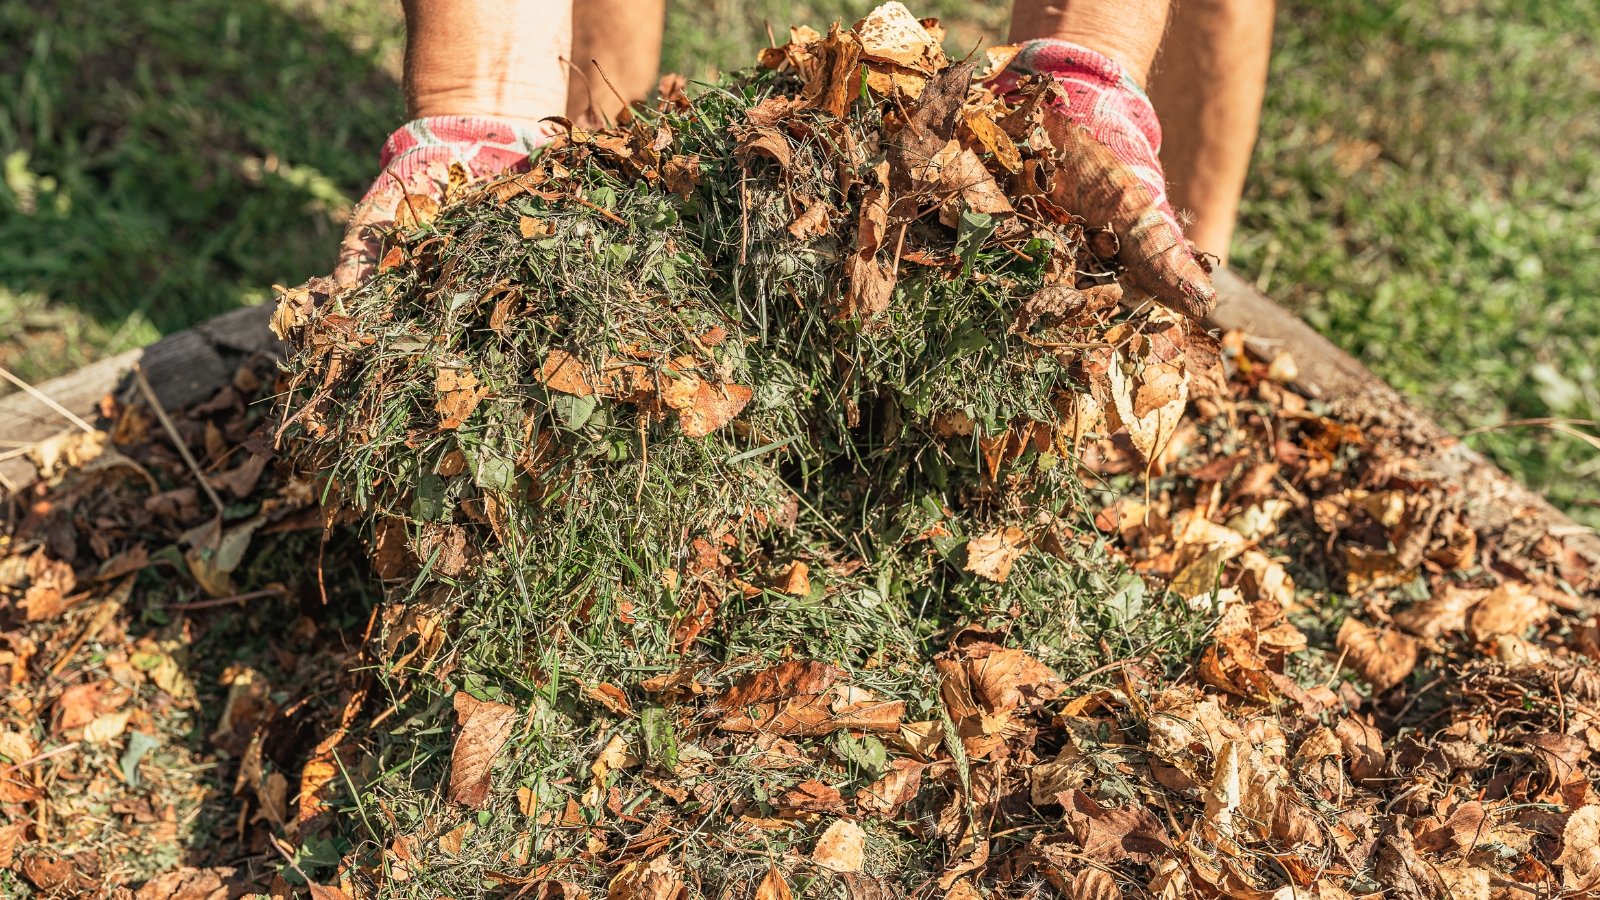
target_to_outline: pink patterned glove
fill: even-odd
[[[1063,158],[1051,195],[1058,204],[1084,217],[1091,225],[1109,225],[1120,241],[1119,257],[1127,267],[1130,281],[1170,309],[1198,318],[1214,309],[1215,295],[1208,273],[1191,250],[1168,200],[1159,154],[1161,129],[1148,97],[1116,61],[1080,45],[1060,40],[1043,39],[1027,42],[1007,68],[993,79],[993,86],[1000,94],[1015,92],[1024,76],[1037,73],[1051,76],[1062,91],[1046,110],[1045,125]]]
[[[415,119],[388,137],[379,160],[384,170],[354,210],[341,245],[340,258],[333,277],[341,284],[356,284],[375,269],[384,235],[395,223],[398,210],[409,194],[441,199],[452,162],[461,164],[470,179],[488,179],[509,170],[525,169],[531,154],[549,140],[548,135],[527,127],[492,118],[457,116],[438,116]]]

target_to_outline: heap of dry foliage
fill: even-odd
[[[20,892],[158,897],[503,895],[547,898],[1034,897],[1529,897],[1584,893],[1600,884],[1600,640],[1593,571],[1553,533],[1512,553],[1457,495],[1416,466],[1404,437],[1335,415],[1287,387],[1294,365],[1122,297],[1110,237],[1052,202],[1053,151],[1038,125],[1044,86],[1016,103],[991,96],[938,50],[937,29],[890,3],[852,29],[795,33],[753,73],[607,133],[572,133],[526,173],[420,212],[394,240],[379,277],[356,293],[315,285],[287,293],[276,320],[298,347],[280,386],[295,398],[285,422],[262,422],[259,365],[169,427],[145,404],[108,405],[109,434],[41,449],[41,482],[13,507],[0,555],[10,685],[0,746],[0,864]],[[382,590],[322,560],[352,529],[365,537]],[[279,430],[300,453],[292,465],[268,466]]]

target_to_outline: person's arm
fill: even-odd
[[[1159,49],[1168,18],[1170,0],[1122,0],[1118,2],[1074,0],[1017,0],[1014,6],[1009,35],[1010,42],[1019,44],[1037,40],[1057,40],[1073,43],[1109,57],[1123,67],[1141,88],[1147,83],[1151,66]]]
[[[391,227],[407,195],[439,195],[453,165],[460,165],[471,178],[487,178],[526,163],[530,153],[548,139],[544,118],[565,114],[567,95],[566,69],[572,38],[572,0],[404,0],[407,35],[405,92],[409,121],[387,139],[380,157],[381,173],[351,215],[333,277],[343,284],[365,279],[378,261],[383,234]]]
[[[1208,313],[1216,302],[1207,270],[1190,249],[1168,200],[1160,159],[1161,129],[1143,86],[1163,37],[1170,0],[1015,0],[1010,38],[1023,48],[994,85],[1001,91],[1015,90],[1026,74],[1050,76],[1061,90],[1045,121],[1062,156],[1053,191],[1056,201],[1094,226],[1107,226],[1117,235],[1129,283],[1169,308],[1197,318]]]
[[[439,116],[487,117],[532,127],[545,117],[565,115],[567,103],[567,72],[572,46],[572,0],[404,0],[406,24],[405,93],[411,119]]]

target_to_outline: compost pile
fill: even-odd
[[[933,24],[889,3],[851,29],[797,30],[760,65],[688,99],[666,83],[662,107],[608,132],[569,132],[514,178],[412,200],[372,279],[354,290],[319,281],[283,293],[274,324],[291,342],[273,422],[242,402],[263,387],[252,373],[166,428],[139,402],[108,407],[110,438],[60,446],[0,544],[10,675],[0,872],[45,895],[228,896],[676,898],[1530,897],[1591,889],[1600,877],[1598,572],[1556,534],[1493,528],[1415,463],[1408,441],[1295,391],[1293,358],[1161,310],[1126,285],[1113,234],[1062,207],[1044,83],[996,98],[980,78],[1008,56],[952,64]],[[242,641],[235,664],[198,673],[226,640]],[[382,597],[347,563],[369,558]]]

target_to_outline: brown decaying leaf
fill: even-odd
[[[747,706],[744,711],[727,716],[717,724],[721,730],[738,733],[753,732],[786,736],[819,736],[846,729],[884,733],[897,733],[905,713],[905,702],[896,700],[886,700],[868,690],[837,683],[825,693],[796,697],[781,703],[760,703]]]
[[[792,900],[793,896],[789,885],[780,869],[775,864],[769,866],[761,881],[757,885],[754,893],[753,900]]]
[[[1347,665],[1361,676],[1377,692],[1382,692],[1405,680],[1418,663],[1419,647],[1415,638],[1394,629],[1371,627],[1349,616],[1342,624],[1336,639],[1336,643]]]
[[[1161,822],[1146,806],[1137,803],[1125,807],[1103,806],[1081,790],[1075,790],[1070,797],[1060,798],[1066,810],[1066,824],[1082,848],[1084,857],[1099,863],[1109,864],[1127,860],[1140,864],[1148,864],[1158,856],[1171,852],[1172,845]]]
[[[1085,867],[1074,875],[1067,892],[1068,900],[1122,900],[1123,894],[1114,877],[1104,869],[1093,867]]]
[[[459,730],[452,754],[449,784],[449,796],[452,801],[474,809],[481,807],[487,800],[491,783],[491,769],[496,756],[510,737],[517,715],[515,708],[493,701],[479,701],[462,690],[455,694],[455,709],[458,718]]]
[[[439,428],[452,431],[460,427],[489,393],[488,388],[480,385],[477,378],[469,369],[440,366],[436,371],[435,394],[435,408],[440,417]]]
[[[1502,635],[1520,637],[1530,628],[1548,618],[1551,611],[1548,605],[1527,586],[1518,582],[1507,582],[1494,589],[1471,609],[1467,616],[1467,626],[1473,638],[1480,642],[1487,642]]]
[[[231,868],[200,869],[184,867],[161,874],[150,880],[130,895],[133,900],[228,900],[233,894],[228,884],[233,878],[235,870]]]
[[[715,701],[713,708],[728,711],[737,710],[747,706],[806,695],[819,694],[833,685],[845,673],[841,669],[818,661],[792,660],[752,674]]]
[[[812,862],[835,873],[861,873],[864,863],[865,832],[859,825],[849,819],[837,819],[826,828],[818,839],[812,853]]]
[[[631,862],[624,866],[610,882],[607,889],[607,897],[611,900],[681,900],[688,895],[680,869],[671,858],[665,855],[660,855],[646,862]]]
[[[894,819],[902,806],[916,798],[921,789],[923,773],[927,765],[913,760],[901,758],[892,761],[888,772],[859,792],[854,799],[863,810]]]
[[[967,557],[964,569],[990,581],[1003,583],[1008,579],[1012,566],[1029,548],[1030,542],[1026,533],[1014,526],[1002,526],[968,540],[966,549]]]

